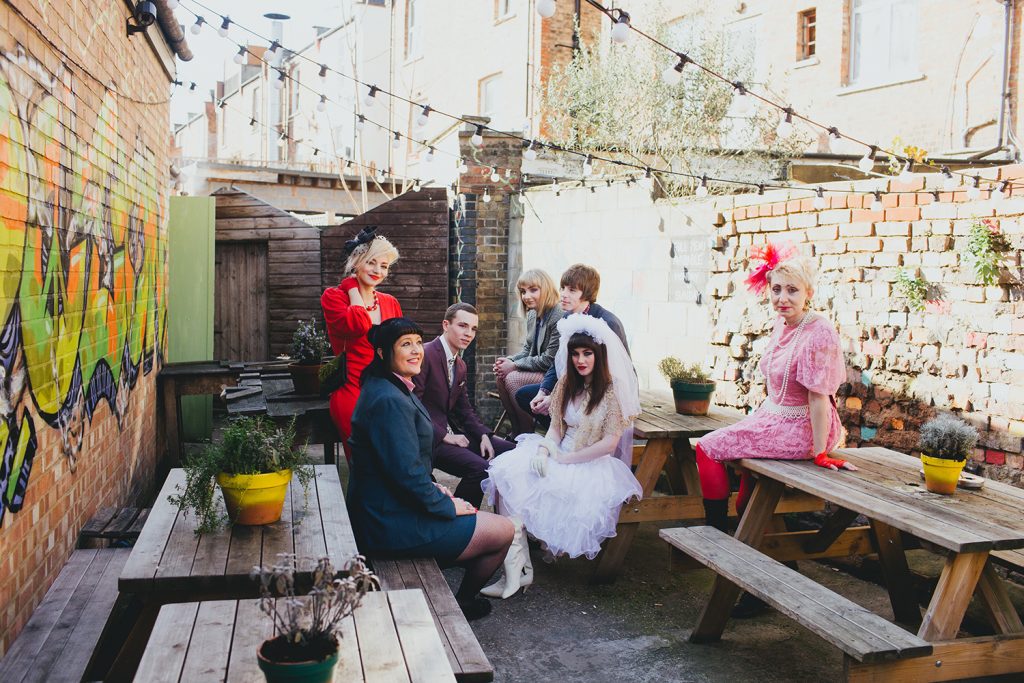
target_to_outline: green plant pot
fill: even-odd
[[[264,655],[264,646],[272,641],[268,639],[257,649],[258,664],[268,683],[329,683],[334,680],[334,671],[339,658],[337,647],[333,654],[321,661],[291,662],[278,662],[267,659]]]
[[[309,364],[289,363],[288,369],[292,379],[295,393],[302,395],[319,395],[320,389],[320,385],[319,372],[321,367],[321,363],[313,364]]]
[[[684,415],[707,415],[709,410],[713,393],[715,389],[715,383],[693,383],[680,380],[674,380],[670,382],[673,393],[676,413]]]

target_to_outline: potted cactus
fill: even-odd
[[[954,493],[962,470],[978,439],[978,434],[975,428],[950,415],[940,415],[921,426],[919,440],[926,487],[928,491],[948,495]]]
[[[300,320],[297,328],[293,334],[291,356],[292,361],[288,366],[296,394],[309,395],[318,395],[320,391],[320,372],[324,357],[330,353],[330,346],[326,333],[317,326],[315,319],[304,321]]]
[[[676,412],[685,415],[708,415],[715,384],[699,364],[685,364],[677,358],[670,356],[661,360],[658,366],[661,373],[669,380],[673,393]]]

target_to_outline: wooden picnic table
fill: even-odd
[[[181,444],[181,419],[180,400],[181,396],[219,394],[225,385],[232,386],[237,383],[239,375],[247,369],[244,363],[232,363],[216,361],[190,361],[163,364],[158,375],[158,381],[163,413],[163,440],[166,445],[166,458],[172,467],[180,464],[182,455]]]
[[[262,683],[264,677],[258,666],[256,653],[259,645],[273,634],[271,620],[259,610],[259,600],[231,600],[172,604],[161,609],[134,680],[147,683],[196,682]],[[354,613],[343,621],[335,681],[349,683],[375,682],[454,683],[455,679],[422,592],[417,589],[367,593]]]
[[[784,487],[792,487],[837,505],[837,510],[819,532],[795,532],[807,553],[790,552],[789,559],[820,556],[813,553],[863,531],[847,528],[859,514],[869,518],[872,546],[877,551],[896,621],[907,626],[932,647],[930,653],[884,662],[846,662],[849,680],[868,681],[899,680],[930,681],[1024,672],[1024,626],[990,557],[991,550],[1024,548],[1024,490],[989,480],[981,490],[957,490],[953,497],[927,493],[920,478],[920,459],[883,448],[858,448],[837,450],[837,454],[860,467],[858,472],[832,472],[805,461],[746,459],[739,463],[757,476],[757,483],[735,538],[755,548],[760,546]],[[902,533],[921,539],[923,547],[947,554],[945,564],[923,618],[912,589]],[[713,640],[720,637],[740,588],[718,576],[711,596],[690,639]],[[997,635],[988,637],[956,639],[969,603],[976,592]]]
[[[165,481],[118,581],[119,591],[137,595],[143,602],[143,611],[115,668],[115,678],[129,678],[162,605],[189,601],[250,598],[258,596],[258,584],[248,576],[254,565],[269,565],[277,562],[278,553],[293,553],[299,558],[301,579],[307,579],[317,559],[328,556],[339,571],[358,553],[336,467],[329,465],[317,465],[307,498],[300,483],[294,477],[288,491],[281,520],[273,524],[260,526],[233,525],[210,534],[196,535],[196,516],[183,514],[167,500],[184,481],[184,470],[172,469]]]
[[[626,555],[641,522],[704,519],[704,510],[694,451],[689,440],[735,423],[743,417],[743,413],[715,407],[705,416],[689,416],[676,413],[672,399],[650,391],[642,391],[641,396],[642,415],[634,422],[634,438],[647,440],[640,454],[634,458],[635,474],[644,492],[643,500],[624,504],[620,513],[616,536],[608,540],[598,558],[593,581],[600,583],[614,581],[621,573]],[[792,512],[820,508],[820,503],[808,497],[787,497],[780,507],[780,512]],[[654,495],[655,486],[663,472],[666,476],[671,495]],[[731,501],[734,510],[735,497]]]
[[[296,420],[296,439],[323,444],[324,463],[335,464],[335,448],[339,435],[329,413],[329,399],[325,397],[296,394],[289,373],[266,371],[261,373],[249,373],[241,375],[237,389],[229,389],[225,395],[229,415],[264,415],[280,423]]]

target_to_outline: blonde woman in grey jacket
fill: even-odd
[[[539,383],[547,370],[552,366],[559,344],[559,335],[556,325],[563,313],[558,304],[558,290],[550,275],[542,269],[531,269],[521,274],[517,281],[516,286],[526,316],[527,334],[522,350],[514,355],[497,359],[493,367],[496,376],[498,391],[501,401],[511,420],[512,436],[535,431],[534,417],[518,405],[515,399],[516,392],[522,387]]]

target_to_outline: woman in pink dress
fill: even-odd
[[[725,530],[730,487],[724,462],[741,458],[812,459],[818,465],[832,470],[857,468],[850,463],[827,455],[840,441],[842,428],[833,396],[846,376],[838,332],[827,319],[809,308],[816,276],[815,267],[808,259],[797,257],[792,249],[782,250],[770,244],[751,257],[763,263],[747,278],[748,287],[759,294],[768,289],[772,307],[778,314],[769,343],[760,359],[759,368],[766,381],[767,398],[758,409],[736,424],[707,434],[697,442],[696,459],[702,487],[707,524]],[[747,472],[742,476],[736,509],[741,515],[752,489],[752,478]]]

